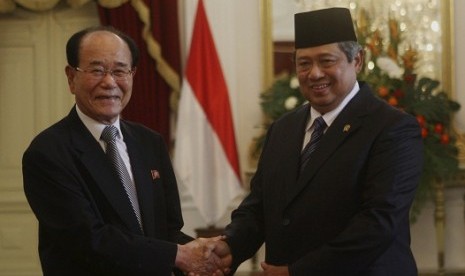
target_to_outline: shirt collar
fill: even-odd
[[[320,116],[322,116],[328,128],[330,126],[342,110],[348,103],[357,93],[360,89],[358,82],[356,81],[352,89],[349,93],[337,107],[331,111],[324,114],[323,115],[314,109],[315,108],[310,107],[310,119],[307,123],[306,130],[307,132],[313,124],[314,120]]]
[[[92,135],[97,141],[100,141],[101,133],[102,135],[103,130],[107,125],[101,123],[93,119],[82,112],[77,105],[75,105],[78,116]],[[120,122],[119,115],[117,119],[112,125],[113,125],[118,129],[119,133],[119,139],[123,139],[122,133],[120,127]]]

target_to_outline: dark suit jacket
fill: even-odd
[[[137,190],[144,228],[144,232],[141,231],[124,190],[99,144],[84,125],[73,108],[69,115],[37,136],[23,155],[23,173],[25,194],[39,222],[39,252],[44,275],[171,275],[177,250],[176,243],[184,243],[192,239],[181,232],[183,224],[177,185],[167,150],[160,135],[141,125],[121,120],[121,129],[127,146]],[[150,170],[157,170],[160,177],[154,179]]]
[[[276,121],[269,129],[256,174],[252,180],[250,193],[232,215],[232,221],[226,232],[236,265],[250,257],[265,242],[266,262],[275,265],[289,265],[290,275],[317,275],[326,276],[337,275],[404,276],[417,275],[416,265],[410,249],[409,212],[422,168],[422,140],[419,126],[414,117],[398,110],[373,96],[367,85],[361,83],[361,89],[342,111],[327,130],[303,173],[299,176],[299,160],[309,109],[306,105]]]

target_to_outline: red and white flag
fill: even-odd
[[[208,225],[214,225],[225,213],[230,202],[244,191],[241,185],[239,163],[236,145],[233,122],[228,90],[202,0],[199,0],[192,33],[192,38],[184,75],[179,106],[176,134],[174,163],[178,181],[187,188],[199,211]]]

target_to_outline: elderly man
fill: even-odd
[[[82,30],[74,34],[68,41],[66,49],[68,64],[65,69],[70,91],[75,97],[76,104],[65,118],[42,132],[33,140],[23,157],[23,170],[25,194],[39,222],[39,252],[44,276],[55,275],[77,276],[116,275],[134,276],[139,275],[181,275],[190,271],[205,275],[216,273],[220,276],[230,262],[224,262],[211,253],[202,241],[194,241],[182,232],[183,223],[177,186],[168,152],[160,135],[142,125],[124,120],[119,116],[131,98],[133,80],[139,55],[137,47],[133,40],[122,32],[110,27],[96,27]]]

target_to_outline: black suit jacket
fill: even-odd
[[[299,160],[309,109],[306,105],[276,121],[269,129],[256,174],[252,180],[250,193],[232,215],[232,221],[225,231],[233,254],[235,266],[251,256],[265,242],[267,262],[274,265],[288,265],[291,275],[314,275],[329,276],[333,275],[408,276],[417,275],[416,265],[410,249],[409,211],[422,169],[422,140],[419,126],[414,117],[390,106],[373,96],[368,86],[362,83],[360,91],[345,107],[324,134],[303,173],[299,174]]]
[[[127,146],[137,190],[144,231],[142,232],[124,190],[99,144],[84,125],[73,108],[67,117],[39,134],[32,142],[23,157],[23,173],[25,194],[39,222],[39,253],[44,275],[171,275],[177,250],[177,243],[184,243],[192,239],[181,232],[183,223],[177,186],[169,156],[161,136],[141,125],[121,120],[121,129]]]

